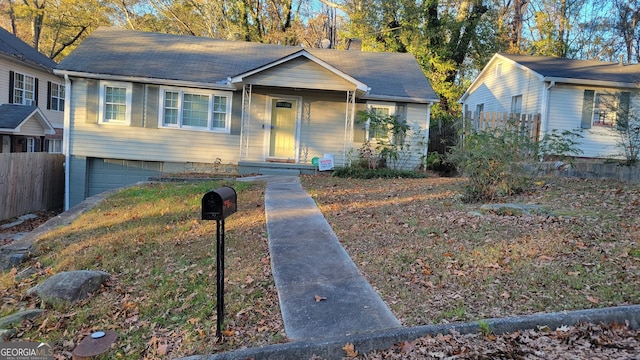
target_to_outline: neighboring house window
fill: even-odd
[[[33,138],[27,138],[27,147],[26,151],[29,152],[35,152],[35,139]]]
[[[198,92],[188,89],[166,89],[162,92],[161,107],[161,127],[173,127],[198,130],[207,130],[228,132],[230,128],[231,102],[231,95],[225,92]]]
[[[47,152],[52,153],[61,153],[62,151],[62,140],[60,139],[47,139],[46,142],[47,142],[46,146],[47,150]]]
[[[495,71],[496,69],[495,74],[496,78],[498,78],[502,76],[502,68],[503,64],[501,63],[497,63],[496,66]]]
[[[477,104],[476,107],[476,114],[478,117],[480,113],[484,112],[484,104]]]
[[[370,119],[368,119],[366,125],[366,138],[369,140],[385,140],[389,139],[389,129],[386,124],[378,124],[372,123]],[[377,104],[373,103],[368,105],[369,111],[374,113],[378,116],[383,117],[395,116],[395,104],[387,103],[383,103]]]
[[[511,113],[514,114],[521,114],[522,110],[522,95],[512,96],[511,111]]]
[[[64,111],[64,106],[65,86],[60,84],[49,82],[48,93],[49,91],[48,104],[48,109],[58,111]]]
[[[108,82],[101,82],[100,91],[100,100],[99,109],[100,113],[99,118],[99,123],[118,124],[129,125],[131,114],[131,103],[132,85],[129,83]]]
[[[36,80],[34,77],[19,73],[14,72],[12,82],[12,94],[13,98],[11,102],[15,104],[30,105],[36,105]]]
[[[602,127],[625,127],[628,119],[630,96],[630,92],[597,92],[593,90],[585,90],[583,96],[583,102],[581,127],[587,129],[593,126]]]

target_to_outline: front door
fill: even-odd
[[[273,99],[271,105],[272,109],[271,114],[271,128],[269,150],[269,160],[274,161],[284,161],[291,162],[295,161],[295,133],[297,106],[297,100],[291,100]]]

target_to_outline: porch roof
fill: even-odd
[[[55,130],[37,106],[32,106],[13,104],[2,104],[0,107],[0,133],[5,133],[20,134],[24,125],[30,120],[33,119],[37,122],[42,129],[42,135],[55,134]]]
[[[427,103],[436,102],[438,98],[417,62],[411,54],[362,52],[353,50],[317,49],[303,49],[299,47],[223,40],[209,38],[144,32],[102,27],[97,30],[60,63],[55,70],[56,74],[104,79],[126,79],[159,83],[180,83],[210,88],[233,89],[231,79],[280,61],[304,50],[310,60],[330,67],[332,72],[343,74],[369,89],[364,98]]]

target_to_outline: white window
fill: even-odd
[[[187,89],[166,88],[162,90],[160,105],[160,119],[159,126],[165,127],[226,132],[230,132],[231,100],[231,94],[227,92],[211,91],[206,91]]]
[[[512,96],[511,110],[511,114],[521,114],[522,112],[522,95]]]
[[[600,93],[596,92],[595,97],[593,116],[593,126],[612,126],[616,124],[618,102],[616,94],[610,93]]]
[[[62,151],[62,140],[60,139],[47,139],[47,152],[52,153],[61,153]]]
[[[35,79],[34,77],[18,73],[14,73],[13,92],[13,104],[31,105],[35,105]]]
[[[131,105],[132,87],[131,83],[122,83],[104,81],[100,83],[99,123],[118,124],[129,125],[131,116]]]
[[[35,152],[35,139],[33,138],[27,138],[27,147],[26,151],[29,152]]]
[[[389,129],[386,123],[379,123],[373,122],[369,118],[366,123],[366,138],[370,140],[380,139],[381,140],[385,140],[389,139]],[[375,113],[377,117],[381,119],[390,117],[395,115],[395,104],[391,103],[369,103],[367,106],[369,112]]]
[[[498,78],[502,76],[502,68],[503,64],[502,63],[498,63],[496,64],[495,73],[495,77]]]
[[[50,83],[50,100],[49,98],[50,103],[49,110],[64,111],[64,106],[65,86],[60,84]]]

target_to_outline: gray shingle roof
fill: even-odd
[[[30,115],[38,108],[36,106],[32,106],[12,104],[2,104],[0,107],[0,129],[15,129]]]
[[[545,77],[588,80],[601,81],[608,81],[622,83],[640,83],[640,64],[635,64],[621,65],[617,63],[586,60],[578,60],[562,58],[541,56],[519,55],[500,53],[500,55],[505,57],[526,67]]]
[[[57,70],[64,71],[125,77],[158,79],[204,83],[224,83],[227,79],[267,65],[302,50],[300,47],[231,41],[199,37],[152,33],[111,28],[99,28],[57,66]],[[370,87],[370,95],[376,97],[419,99],[423,101],[436,101],[437,97],[414,57],[410,54],[392,53],[378,53],[324,49],[303,49],[319,59]]]
[[[0,27],[0,53],[16,59],[17,60],[25,62],[42,67],[46,70],[50,71],[56,67],[57,63],[27,44],[4,29]]]

